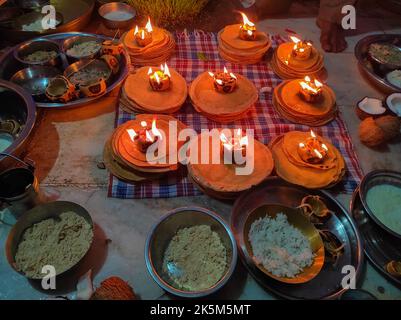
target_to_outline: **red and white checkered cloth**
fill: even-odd
[[[273,72],[265,62],[254,65],[240,65],[228,63],[220,58],[218,54],[218,46],[216,34],[196,31],[192,33],[176,33],[177,49],[175,56],[168,61],[168,65],[178,71],[189,83],[206,70],[222,69],[225,65],[230,70],[248,77],[258,88],[267,87],[267,92],[261,93],[255,108],[247,118],[227,125],[223,125],[208,119],[196,112],[189,100],[179,112],[174,115],[178,119],[198,132],[202,129],[208,129],[224,127],[233,128],[254,129],[255,138],[267,145],[274,137],[293,130],[308,131],[310,127],[293,124],[280,117],[273,108],[272,101],[273,88],[282,81]],[[188,181],[185,166],[177,172],[171,173],[161,180],[150,182],[130,184],[121,181],[115,177],[111,176],[109,186],[109,196],[119,198],[162,198],[197,195],[202,194]],[[314,129],[318,134],[329,139],[340,151],[344,157],[347,167],[347,173],[342,182],[336,187],[334,191],[351,193],[358,185],[362,176],[362,172],[359,166],[346,126],[341,116],[326,126]],[[136,117],[132,114],[127,113],[120,107],[117,111],[116,125],[119,125]],[[276,46],[286,40],[279,36],[272,36],[273,46]]]

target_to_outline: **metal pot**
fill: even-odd
[[[0,173],[0,209],[4,209],[7,208],[15,217],[17,219],[23,214],[40,203],[39,184],[37,179],[34,174],[34,166],[14,156],[4,153],[0,153],[0,156],[10,157],[24,165],[24,167],[16,167]]]

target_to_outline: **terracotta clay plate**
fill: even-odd
[[[305,299],[337,299],[347,290],[342,287],[341,282],[344,276],[341,271],[344,266],[350,265],[355,267],[357,280],[360,276],[363,260],[363,248],[358,230],[352,219],[345,209],[326,191],[314,190],[313,191],[287,183],[276,177],[271,177],[259,186],[250,190],[239,197],[233,207],[231,219],[231,228],[234,233],[241,258],[251,275],[265,288],[280,297],[296,300]],[[267,204],[278,204],[289,207],[298,207],[302,199],[309,195],[320,195],[329,209],[335,213],[324,224],[320,229],[327,229],[345,244],[344,253],[334,265],[328,260],[318,275],[309,282],[301,284],[285,284],[266,276],[254,263],[246,248],[243,236],[245,223],[249,214],[257,208]]]

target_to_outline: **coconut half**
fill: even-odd
[[[401,70],[395,70],[391,72],[390,72],[386,75],[386,79],[388,82],[396,87],[401,88]]]
[[[401,93],[393,93],[386,98],[386,104],[389,109],[398,116],[401,117]]]
[[[357,103],[357,113],[358,117],[362,120],[366,119],[368,117],[377,117],[382,115],[386,112],[386,108],[383,105],[383,104],[382,100],[375,98],[366,97]]]

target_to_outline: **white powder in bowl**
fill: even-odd
[[[104,17],[105,19],[113,21],[125,21],[133,18],[135,16],[131,13],[126,11],[118,10],[116,11],[112,11],[105,14]]]

